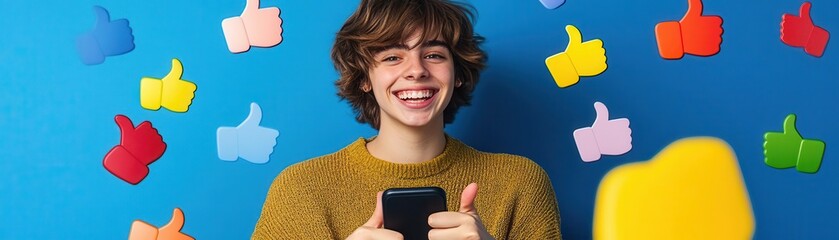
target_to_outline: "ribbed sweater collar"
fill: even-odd
[[[430,160],[421,163],[409,164],[399,164],[376,158],[367,149],[366,145],[371,139],[360,138],[345,148],[348,152],[350,160],[360,170],[383,176],[404,179],[411,179],[428,177],[442,172],[449,168],[457,159],[464,157],[468,146],[446,134],[446,144],[442,153]]]

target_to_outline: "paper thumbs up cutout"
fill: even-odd
[[[106,56],[114,56],[124,54],[130,52],[135,48],[133,35],[127,19],[119,19],[115,21],[110,21],[110,17],[108,11],[104,8],[100,6],[94,6],[93,9],[97,20],[93,30],[78,37],[76,46],[81,58],[82,62],[87,65],[95,65],[104,62]]]
[[[823,141],[811,139],[803,139],[796,128],[795,123],[797,117],[793,114],[789,114],[784,121],[784,132],[769,132],[765,134],[764,151],[765,159],[765,163],[771,167],[781,169],[795,167],[798,171],[806,173],[815,173],[819,170],[822,160],[825,148],[825,144]]]
[[[105,169],[122,180],[135,185],[142,181],[149,174],[149,165],[161,157],[166,149],[166,145],[163,141],[162,137],[149,121],[144,121],[135,128],[131,120],[127,117],[123,115],[115,115],[115,121],[119,128],[121,134],[120,143],[109,151],[104,158],[103,163]]]
[[[603,72],[607,69],[605,50],[603,47],[603,43],[600,39],[596,39],[585,42],[582,42],[582,37],[580,32],[574,25],[567,25],[566,28],[569,38],[569,42],[565,51],[549,57],[545,60],[546,65],[555,81],[560,88],[568,87],[577,83],[580,76],[596,76]]]
[[[803,47],[806,53],[816,57],[821,57],[823,54],[829,39],[829,32],[822,28],[814,25],[810,15],[811,3],[809,2],[804,2],[800,9],[800,16],[785,14],[782,16],[781,29],[781,40],[786,44],[795,47]]]
[[[269,162],[269,156],[273,153],[273,149],[276,144],[276,139],[279,135],[279,131],[265,127],[259,126],[262,118],[262,111],[258,104],[251,103],[250,113],[246,119],[237,127],[219,127],[217,130],[217,137],[218,155],[221,160],[230,161],[236,161],[239,157],[253,163],[262,164]]]
[[[601,155],[621,155],[627,153],[632,147],[631,129],[629,127],[630,121],[626,118],[609,120],[609,115],[607,107],[602,102],[595,102],[594,106],[596,113],[596,118],[592,126],[578,129],[573,133],[576,144],[581,157],[584,162],[592,162],[600,159]]]
[[[229,51],[233,53],[241,53],[249,50],[250,46],[265,47],[272,47],[281,43],[282,39],[282,20],[279,16],[281,11],[277,7],[259,8],[260,4],[260,0],[247,0],[246,6],[241,16],[227,18],[222,21],[222,27]]]
[[[719,139],[706,137],[681,139],[669,145],[650,161],[629,163],[617,167],[607,173],[601,181],[598,188],[595,203],[593,240],[633,239],[665,240],[674,239],[686,240],[727,239],[752,239],[755,227],[754,218],[749,197],[735,154],[727,143]]]
[[[194,83],[181,79],[183,72],[183,68],[181,62],[177,59],[173,59],[171,71],[166,76],[161,79],[146,77],[142,78],[140,91],[141,99],[141,106],[146,109],[151,110],[158,110],[162,106],[174,112],[186,112],[191,104],[197,87]]]
[[[195,240],[192,237],[181,232],[185,220],[183,212],[180,208],[174,208],[173,216],[169,223],[159,229],[150,224],[147,223],[140,220],[135,220],[132,224],[129,235],[129,240]]]
[[[657,24],[655,28],[656,38],[660,55],[665,59],[681,59],[685,53],[700,56],[711,56],[717,54],[720,50],[722,39],[723,30],[722,26],[723,20],[720,16],[703,16],[703,5],[701,0],[689,0],[688,11],[680,21],[670,21]]]

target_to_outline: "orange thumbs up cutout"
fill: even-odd
[[[166,225],[158,229],[154,226],[140,220],[135,220],[132,225],[129,235],[129,240],[194,240],[194,238],[181,232],[180,232],[184,224],[184,215],[180,208],[175,208],[173,214],[171,221]]]
[[[681,59],[685,53],[700,56],[711,56],[717,54],[720,50],[722,39],[723,30],[722,25],[723,19],[719,16],[702,16],[703,5],[701,0],[689,0],[688,11],[680,21],[674,21],[662,22],[656,25],[655,30],[659,52],[662,58],[667,59]]]

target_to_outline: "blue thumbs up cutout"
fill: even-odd
[[[82,62],[87,65],[95,65],[104,62],[106,56],[114,56],[124,54],[130,52],[135,48],[133,35],[127,19],[119,19],[115,21],[110,21],[109,13],[106,9],[100,6],[94,6],[93,9],[96,16],[96,24],[92,31],[85,33],[78,37],[77,42],[77,49],[80,54]]]
[[[260,126],[262,115],[262,111],[258,104],[251,103],[250,115],[237,127],[219,127],[217,130],[217,139],[218,155],[221,160],[230,161],[235,161],[239,158],[258,164],[267,163],[276,143],[276,139],[279,135],[279,131],[273,129]]]

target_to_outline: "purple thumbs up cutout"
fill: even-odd
[[[93,9],[96,16],[96,23],[92,31],[85,33],[78,37],[77,42],[77,49],[84,64],[89,65],[94,65],[102,63],[107,56],[114,56],[124,54],[130,52],[135,48],[133,35],[127,19],[119,19],[115,21],[110,21],[109,13],[106,9],[100,6],[94,6]]]
[[[602,102],[595,102],[594,106],[596,113],[596,119],[591,127],[586,127],[575,130],[573,134],[578,149],[581,157],[584,162],[592,162],[600,159],[601,155],[621,155],[628,152],[632,147],[631,129],[629,127],[630,121],[626,118],[615,119],[609,120],[609,113],[607,108]]]

